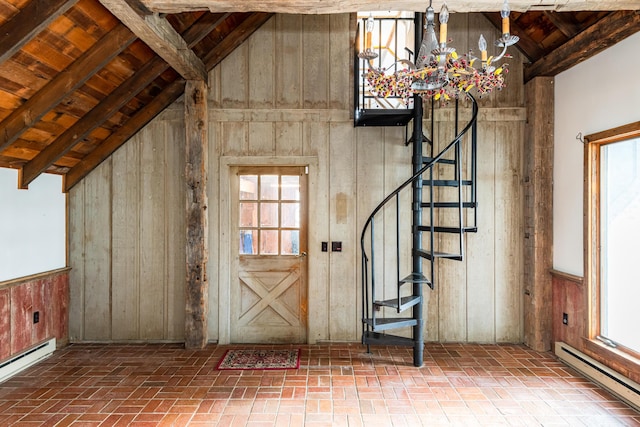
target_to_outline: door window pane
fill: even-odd
[[[299,246],[299,230],[282,230],[281,234],[282,238],[281,246],[282,250],[282,254],[287,255],[297,255],[300,253]]]
[[[244,202],[240,204],[240,227],[257,227],[258,223],[257,219],[258,217],[258,203],[248,203]]]
[[[279,175],[260,175],[260,200],[278,200],[278,190],[279,186],[278,181]]]
[[[265,255],[276,255],[279,253],[278,246],[278,230],[261,230],[260,233],[261,240],[260,241],[260,254]]]
[[[300,203],[282,203],[282,222],[281,226],[288,228],[300,228]]]
[[[240,178],[240,200],[257,200],[258,196],[258,179],[257,175],[241,175]]]
[[[260,218],[260,227],[278,227],[278,203],[261,203]]]
[[[637,330],[640,323],[640,311],[637,306],[640,299],[640,272],[637,268],[637,243],[640,239],[640,162],[640,139],[633,139],[601,146],[600,182],[601,204],[600,208],[601,266],[600,299],[601,312],[600,325],[600,334],[617,343],[640,353],[640,335]]]
[[[282,200],[291,200],[296,201],[300,200],[300,176],[285,176],[287,175],[281,177],[282,181]]]
[[[258,239],[257,230],[240,230],[240,235],[239,244],[240,254],[254,255],[258,253]]]

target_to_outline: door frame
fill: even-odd
[[[319,173],[318,158],[314,156],[220,156],[219,205],[219,226],[217,235],[212,232],[210,238],[219,238],[218,267],[217,272],[210,272],[210,295],[217,295],[218,344],[229,344],[231,335],[231,299],[232,257],[236,255],[237,245],[232,244],[235,237],[231,235],[235,218],[231,214],[233,197],[231,193],[234,168],[245,166],[299,166],[308,168],[307,183],[307,247],[308,259],[306,280],[308,305],[307,340],[308,344],[314,344],[318,335],[325,335],[317,330],[315,319],[326,317],[328,310],[328,300],[326,292],[321,292],[318,281],[313,279],[318,276],[318,269],[324,268],[324,262],[317,262],[320,245],[319,231],[314,223],[312,213],[320,211],[321,191],[319,191]],[[215,316],[215,305],[210,303],[209,316]],[[214,283],[216,275],[218,280]]]

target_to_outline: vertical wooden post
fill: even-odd
[[[550,77],[537,77],[528,82],[525,86],[527,109],[526,135],[524,149],[525,175],[525,193],[524,296],[524,344],[537,351],[546,351],[551,349],[552,330],[552,279],[550,271],[553,264],[553,229],[552,225],[553,207],[553,156],[554,134],[554,79]]]
[[[189,80],[186,85],[185,96],[186,162],[186,221],[187,225],[186,256],[186,280],[185,345],[186,349],[195,348],[203,348],[207,342],[208,288],[207,268],[208,254],[208,208],[207,189],[208,159],[208,135],[207,90],[206,82],[202,81]]]

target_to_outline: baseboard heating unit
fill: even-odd
[[[6,361],[0,362],[0,383],[21,371],[50,356],[56,350],[56,342],[55,338],[53,338],[12,357]]]
[[[640,411],[640,384],[637,383],[623,376],[576,349],[562,342],[555,342],[555,354],[564,362],[578,371],[582,374],[605,388],[635,408]]]

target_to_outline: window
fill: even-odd
[[[590,283],[591,299],[591,338],[596,338],[608,345],[617,347],[626,352],[640,354],[640,334],[637,329],[640,324],[640,311],[637,306],[640,299],[640,271],[637,266],[640,235],[640,122],[636,131],[629,132],[629,126],[604,132],[587,137],[587,193],[588,201],[587,256],[587,277]]]
[[[239,238],[239,254],[244,255],[298,255],[300,251],[300,175],[259,174],[240,174]]]

